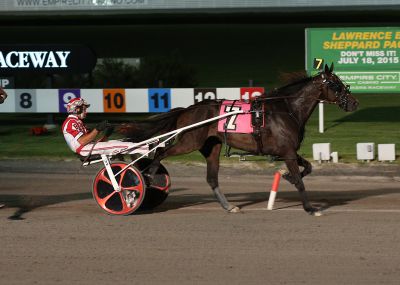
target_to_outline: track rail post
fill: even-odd
[[[276,172],[275,171],[274,178],[271,189],[267,207],[267,210],[273,210],[273,207],[277,193],[278,190],[281,177],[284,172],[284,170],[280,170]]]

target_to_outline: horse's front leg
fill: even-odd
[[[211,141],[206,142],[204,146],[200,150],[200,151],[206,159],[207,163],[207,181],[213,191],[215,196],[222,207],[229,212],[232,213],[240,212],[240,210],[237,206],[230,204],[224,195],[219,188],[218,176],[219,168],[219,158],[222,144],[219,142],[216,143]]]
[[[308,175],[312,172],[312,167],[311,163],[298,154],[297,156],[297,165],[303,167],[303,171],[300,172],[300,174],[302,178]],[[292,184],[295,184],[295,180],[294,179],[289,172],[285,172],[287,173],[283,174],[283,177]]]
[[[291,183],[294,184],[298,191],[303,205],[304,210],[308,213],[315,216],[321,216],[321,213],[318,208],[312,207],[308,199],[304,184],[302,180],[302,177],[299,169],[297,160],[295,159],[286,159],[285,162],[289,171],[290,175],[290,179],[289,177],[282,176],[286,179]]]
[[[303,156],[298,155],[297,158],[297,163],[298,165],[303,167],[304,168],[302,172],[301,173],[301,177],[305,177],[306,176],[312,172],[312,167],[311,163],[302,157]]]

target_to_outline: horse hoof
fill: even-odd
[[[236,206],[231,209],[227,211],[230,213],[239,213],[240,212],[240,208]]]
[[[313,211],[311,214],[312,216],[319,217],[323,215],[321,211],[317,210],[318,211]]]

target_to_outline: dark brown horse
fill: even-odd
[[[259,100],[262,102],[266,116],[265,126],[261,128],[258,140],[253,134],[226,133],[226,144],[235,148],[254,153],[272,155],[285,161],[288,171],[283,177],[296,187],[300,195],[304,210],[309,214],[320,215],[319,209],[312,207],[307,197],[302,178],[311,173],[312,168],[310,163],[305,159],[297,154],[304,136],[305,125],[319,101],[336,104],[345,111],[352,111],[357,108],[358,102],[350,93],[349,87],[344,85],[340,78],[332,72],[333,66],[329,69],[326,65],[324,70],[314,77],[304,77],[261,97]],[[161,160],[170,156],[188,153],[199,150],[207,160],[207,181],[222,207],[230,212],[240,211],[237,207],[229,203],[219,188],[218,177],[220,152],[225,133],[218,132],[216,121],[184,132],[171,146],[165,148],[158,152],[152,165],[155,170]],[[174,109],[167,113],[158,115],[141,122],[134,122],[121,126],[120,131],[127,137],[135,141],[141,141],[163,133],[205,120],[219,115],[221,101],[207,100],[188,107]],[[299,165],[304,168],[300,173]]]

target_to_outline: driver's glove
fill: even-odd
[[[100,131],[104,131],[107,128],[108,124],[108,122],[109,121],[105,120],[101,122],[96,125],[95,128],[96,130],[102,132]]]
[[[107,126],[107,127],[104,132],[104,136],[108,137],[113,133],[114,129],[114,127],[112,126]]]

